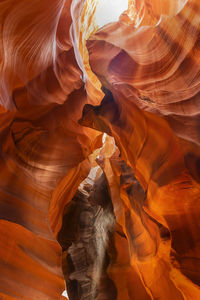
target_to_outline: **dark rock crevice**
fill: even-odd
[[[102,300],[112,300],[116,299],[116,289],[113,282],[107,275],[106,270],[109,264],[109,257],[107,251],[107,247],[110,239],[109,237],[114,229],[115,222],[112,204],[108,191],[106,178],[103,173],[99,178],[89,183],[85,180],[80,186],[75,195],[70,203],[66,205],[63,218],[63,224],[58,236],[58,240],[62,247],[63,251],[63,271],[70,300],[91,300],[95,299]]]

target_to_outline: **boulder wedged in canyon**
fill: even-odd
[[[98,28],[95,17],[97,2],[90,0],[21,1],[5,0],[0,2],[0,164],[1,168],[0,177],[0,299],[5,300],[67,299],[61,294],[67,288],[69,300],[121,300],[195,300],[200,299],[200,258],[199,243],[200,223],[200,147],[199,123],[200,67],[200,9],[198,0],[168,0],[128,1],[127,11],[123,12],[118,21]]]

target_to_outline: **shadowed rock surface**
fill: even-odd
[[[87,300],[98,299],[116,299],[116,288],[106,272],[109,262],[109,257],[107,252],[107,248],[109,244],[109,240],[114,230],[115,223],[111,200],[108,192],[108,188],[106,178],[103,173],[99,178],[90,184],[86,182],[81,184],[75,195],[69,204],[65,207],[64,211],[62,227],[58,235],[58,242],[62,245],[63,253],[63,270],[66,280],[69,298],[73,300],[83,299]]]

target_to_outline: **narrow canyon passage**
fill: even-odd
[[[200,64],[200,11],[199,0],[68,0],[1,0],[0,5],[0,198],[0,300],[196,300],[200,299],[200,249],[199,245],[200,223]]]

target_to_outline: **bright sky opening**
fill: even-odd
[[[119,17],[128,7],[128,0],[113,0],[115,1],[107,0],[99,0],[97,5],[96,12],[96,21],[95,23],[100,27],[101,27],[111,22],[113,22],[118,21]]]
[[[66,289],[62,294],[62,296],[66,297],[66,300],[68,299],[68,295]]]

